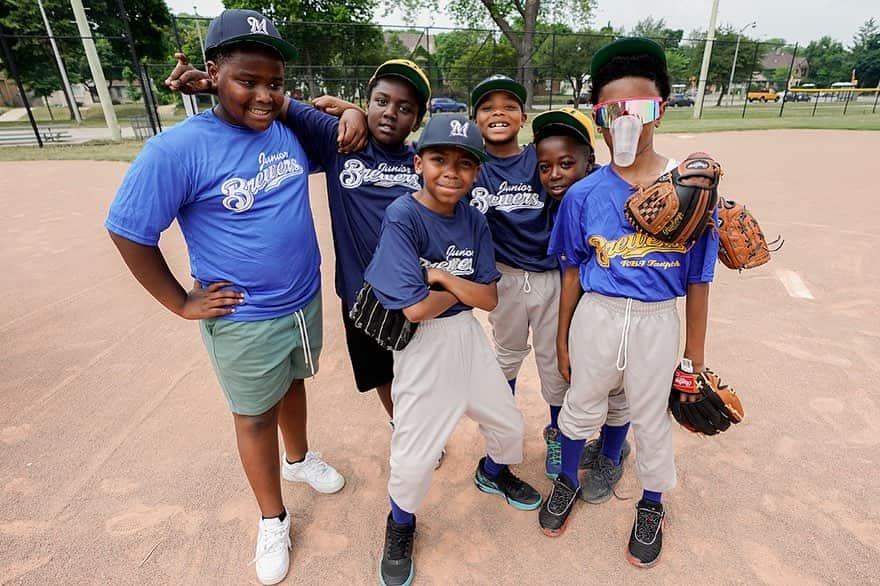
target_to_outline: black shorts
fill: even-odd
[[[383,385],[390,384],[393,378],[393,352],[382,348],[378,343],[355,326],[349,316],[349,309],[343,301],[342,306],[343,320],[347,347],[355,378],[357,388],[361,392],[366,392]]]

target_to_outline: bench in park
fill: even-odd
[[[37,140],[32,130],[28,129],[0,129],[0,145],[24,145],[37,144]],[[72,135],[68,130],[46,127],[48,128],[38,129],[43,143],[57,143],[66,142],[72,139]]]

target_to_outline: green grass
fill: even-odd
[[[129,162],[133,160],[141,150],[144,142],[133,140],[126,140],[119,143],[108,141],[97,140],[80,144],[66,145],[47,145],[42,149],[36,146],[27,146],[5,147],[0,148],[0,161],[56,160],[83,160],[106,161],[120,161]]]

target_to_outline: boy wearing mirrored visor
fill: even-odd
[[[540,113],[532,124],[540,180],[546,191],[554,198],[562,199],[570,187],[598,168],[595,164],[595,129],[591,119],[576,109],[565,108]],[[591,504],[599,504],[610,499],[623,473],[624,461],[632,449],[626,439],[629,428],[629,416],[624,389],[620,388],[610,393],[607,418],[598,438],[587,443],[583,451],[579,468],[587,470],[579,496]],[[567,340],[565,344],[557,347],[557,360],[559,372],[568,383],[571,379],[571,373]],[[574,281],[568,289],[579,297],[582,293],[576,272],[565,273],[563,264],[563,276]],[[558,307],[559,297],[547,301]],[[563,329],[569,328],[567,322],[562,325]]]
[[[562,439],[562,470],[538,516],[543,532],[553,537],[562,534],[579,490],[577,466],[586,439],[605,422],[609,394],[624,387],[636,444],[636,473],[643,488],[627,548],[627,559],[636,566],[649,567],[660,561],[664,513],[661,495],[675,486],[676,478],[667,405],[674,371],[679,359],[680,324],[675,298],[686,296],[686,338],[683,365],[699,371],[705,368],[704,352],[709,284],[713,279],[718,242],[707,232],[689,248],[634,232],[622,210],[635,185],[650,183],[678,163],[654,151],[653,134],[663,115],[670,87],[664,51],[659,44],[644,38],[623,38],[602,47],[591,60],[593,114],[612,155],[612,162],[571,187],[563,201],[551,237],[551,249],[564,265],[566,275],[561,296],[558,347],[567,348],[571,361],[571,383],[558,418]]]

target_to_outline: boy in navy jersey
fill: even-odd
[[[492,241],[485,218],[462,200],[476,176],[480,164],[486,157],[478,130],[464,116],[434,116],[422,132],[414,167],[423,178],[424,188],[400,198],[387,208],[378,247],[365,275],[384,307],[402,310],[409,320],[420,324],[408,346],[394,353],[394,377],[392,386],[395,420],[391,450],[391,471],[388,487],[392,507],[386,522],[386,535],[379,580],[386,586],[410,584],[414,575],[413,548],[416,512],[429,489],[435,462],[463,414],[478,422],[489,454],[480,460],[473,481],[484,492],[502,495],[513,507],[528,511],[540,506],[540,494],[512,473],[508,466],[522,461],[523,420],[482,329],[470,310],[475,307],[490,311],[497,303],[496,281],[501,277],[495,266]]]
[[[595,130],[592,120],[576,109],[565,108],[540,113],[533,121],[532,126],[540,179],[545,190],[553,197],[561,200],[569,188],[595,170]],[[586,443],[579,468],[587,470],[579,496],[594,505],[607,501],[611,496],[623,473],[623,462],[632,450],[626,438],[629,427],[629,418],[625,395],[622,388],[610,393],[607,420],[598,439]],[[570,382],[571,372],[567,345],[556,349],[559,370],[566,382]],[[574,274],[563,273],[569,278],[576,278]],[[558,297],[552,302],[558,305]]]
[[[643,489],[629,539],[626,558],[636,566],[649,567],[658,563],[662,548],[664,510],[661,494],[675,487],[676,477],[667,404],[674,371],[679,359],[680,324],[675,299],[686,295],[686,337],[682,369],[696,371],[705,369],[704,350],[707,320],[709,284],[713,279],[718,243],[709,230],[690,246],[663,242],[645,234],[635,233],[622,210],[635,185],[647,185],[678,163],[654,151],[653,134],[664,112],[670,86],[663,47],[644,38],[623,38],[596,51],[591,64],[594,117],[613,155],[612,162],[573,186],[563,200],[550,245],[566,268],[559,313],[558,352],[570,356],[571,382],[558,420],[562,434],[562,470],[538,516],[545,535],[558,536],[563,532],[580,488],[576,471],[585,440],[604,423],[610,393],[625,387],[637,449],[636,472]]]
[[[305,378],[315,375],[322,343],[319,251],[308,199],[308,160],[295,134],[276,120],[282,107],[284,62],[295,53],[265,16],[249,10],[226,10],[209,25],[206,42],[208,72],[220,104],[150,139],[129,170],[110,209],[106,227],[133,275],[160,303],[185,319],[199,320],[202,336],[233,416],[239,456],[262,514],[254,560],[258,580],[265,585],[282,581],[289,570],[290,518],[281,498],[280,471],[289,480],[307,482],[319,492],[335,492],[343,488],[344,478],[307,448]],[[158,246],[159,236],[176,218],[186,240],[195,288],[187,293],[170,271]],[[278,430],[279,426],[288,461],[279,467]],[[224,145],[223,155],[217,155],[217,145]]]

